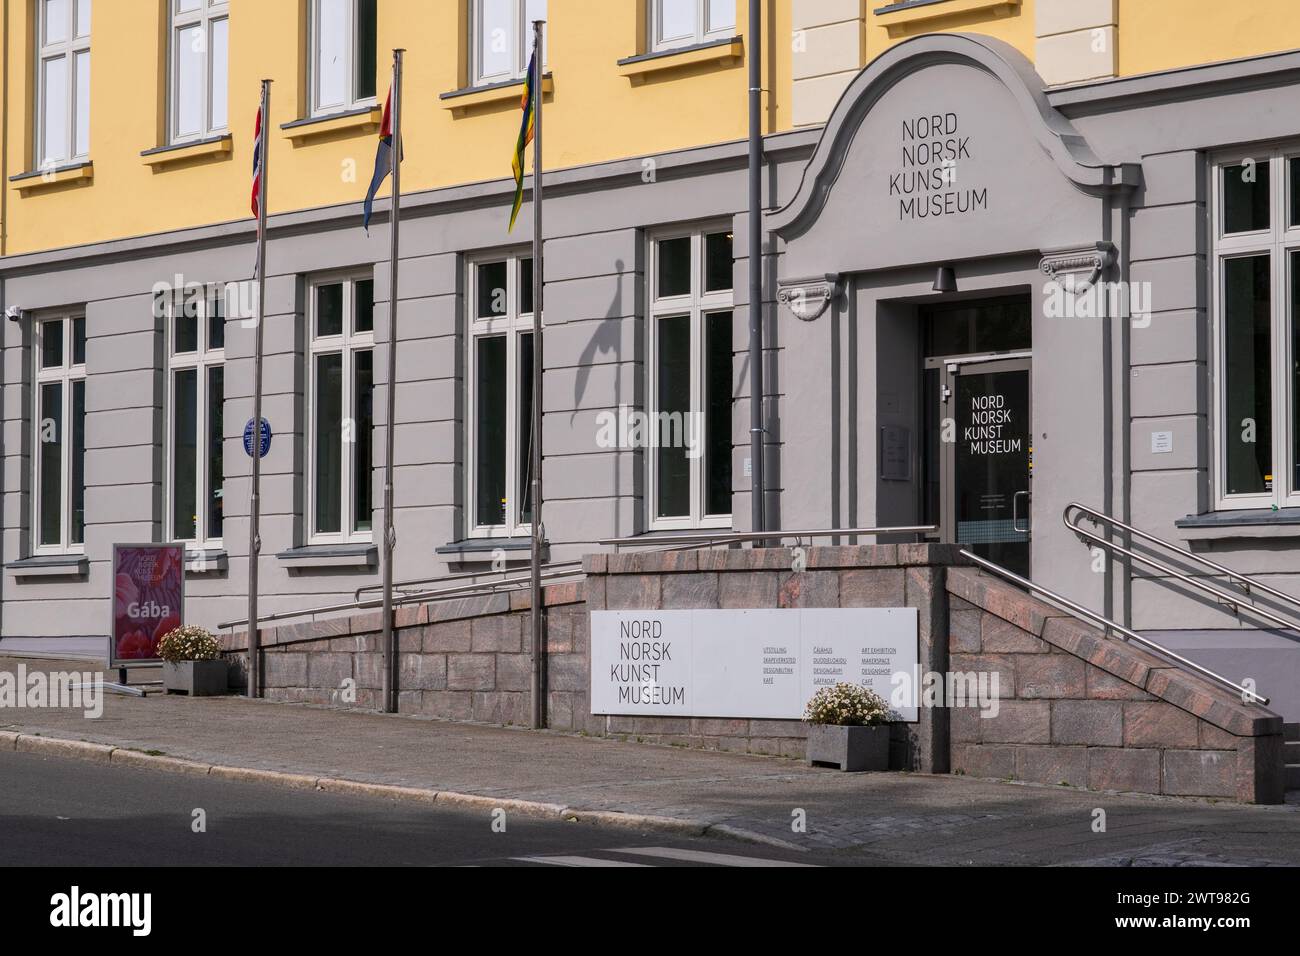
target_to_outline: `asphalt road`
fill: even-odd
[[[0,752],[0,866],[565,866],[751,866],[818,863],[817,855],[712,838],[682,838],[677,835],[505,815],[505,832],[494,832],[491,814],[442,809],[383,799],[359,798],[120,767],[26,753]],[[206,832],[194,832],[197,809],[203,811]]]

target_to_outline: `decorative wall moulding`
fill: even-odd
[[[1045,251],[1039,265],[1039,270],[1051,280],[1055,281],[1068,291],[1083,292],[1095,285],[1116,260],[1116,249],[1112,243],[1104,241],[1085,246]]]
[[[777,295],[778,301],[787,307],[792,314],[804,321],[812,321],[820,317],[842,293],[842,276],[828,274],[822,276],[780,280]]]

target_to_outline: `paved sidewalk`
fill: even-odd
[[[1166,798],[1093,794],[1066,788],[1039,788],[949,776],[902,774],[843,774],[785,759],[712,752],[402,716],[360,713],[235,698],[187,698],[152,694],[144,699],[108,695],[102,718],[90,721],[79,711],[48,709],[0,709],[0,731],[81,740],[214,764],[553,804],[576,809],[671,817],[704,827],[723,825],[803,847],[836,850],[882,864],[1300,865],[1300,806],[1262,808]],[[26,661],[27,668],[65,669],[56,661]],[[1106,831],[1093,832],[1097,809],[1105,811]],[[791,828],[798,810],[806,817],[806,833]],[[14,671],[18,661],[0,658],[0,671]],[[84,669],[85,662],[67,662],[66,669]]]

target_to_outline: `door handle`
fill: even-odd
[[[1030,533],[1028,508],[1026,510],[1026,522],[1025,527],[1020,527],[1019,520],[1019,502],[1022,496],[1028,501],[1032,495],[1028,490],[1025,490],[1014,493],[1013,497],[1013,510],[1012,517],[1013,529],[1016,533]]]

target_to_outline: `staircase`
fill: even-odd
[[[1293,791],[1300,792],[1300,723],[1286,723],[1283,728],[1284,744],[1284,786],[1286,791]]]

